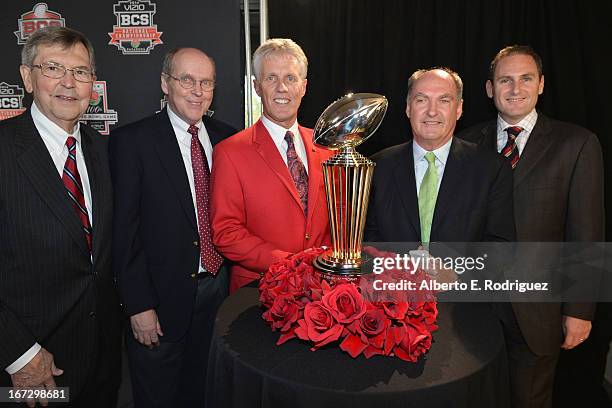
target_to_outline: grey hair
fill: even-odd
[[[254,53],[253,55],[252,64],[253,71],[256,79],[260,79],[262,64],[262,60],[273,54],[275,55],[284,54],[293,56],[297,61],[299,66],[301,79],[305,79],[307,75],[308,61],[306,56],[301,47],[291,39],[277,38],[269,39],[260,45]]]
[[[55,26],[49,26],[35,32],[28,37],[27,41],[22,50],[21,57],[21,65],[32,66],[38,53],[39,46],[60,46],[64,49],[70,48],[78,44],[82,44],[87,50],[89,57],[91,70],[95,73],[95,57],[93,47],[90,41],[80,32],[70,28]]]
[[[462,100],[463,87],[463,83],[461,78],[458,73],[447,67],[434,67],[432,68],[416,70],[410,77],[408,81],[407,92],[407,100],[409,100],[411,91],[413,86],[415,82],[425,74],[429,72],[439,70],[445,72],[451,76],[455,84],[457,92],[457,102]]]

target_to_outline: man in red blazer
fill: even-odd
[[[255,284],[272,263],[307,248],[330,244],[329,230],[321,163],[330,156],[330,152],[313,144],[311,130],[297,124],[298,109],[306,90],[307,58],[299,45],[289,39],[270,39],[261,45],[253,54],[254,86],[263,103],[263,116],[257,123],[220,143],[215,148],[213,158],[211,211],[212,215],[213,241],[220,253],[235,263],[231,270],[230,293],[247,284]]]

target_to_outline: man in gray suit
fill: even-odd
[[[511,46],[501,50],[491,62],[486,91],[498,110],[497,119],[473,127],[463,132],[460,137],[497,151],[509,160],[514,170],[514,205],[517,240],[527,242],[604,241],[603,173],[602,154],[598,139],[594,134],[578,126],[549,118],[535,108],[539,96],[545,90],[541,58],[529,46]],[[580,346],[589,336],[596,305],[590,303],[515,303],[497,305],[505,331],[510,363],[513,407],[551,407],[555,370],[561,349],[570,350]]]

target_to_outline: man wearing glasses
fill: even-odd
[[[116,405],[120,374],[121,319],[118,299],[111,270],[111,240],[112,192],[107,154],[107,139],[77,121],[87,108],[95,78],[94,52],[90,42],[79,32],[64,27],[52,27],[32,33],[22,51],[21,75],[27,92],[33,94],[31,109],[19,116],[0,123],[0,364],[0,387],[13,386],[18,389],[69,387],[70,407],[110,407]],[[36,401],[31,399],[26,402],[33,407]]]
[[[160,85],[168,100],[167,107],[157,114],[115,130],[110,137],[111,170],[115,195],[114,218],[113,266],[118,276],[119,289],[125,311],[130,318],[131,330],[127,330],[126,341],[136,407],[187,407],[203,405],[208,350],[216,311],[227,293],[228,272],[222,258],[212,244],[210,224],[209,182],[213,146],[222,139],[234,133],[235,129],[206,115],[212,101],[215,84],[215,66],[213,60],[200,50],[189,48],[171,50],[164,59]]]

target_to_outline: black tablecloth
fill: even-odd
[[[274,345],[280,335],[270,329],[261,318],[262,310],[259,306],[257,288],[243,288],[227,299],[219,311],[211,345],[206,395],[208,408],[243,407],[315,408],[332,407],[368,408],[377,407],[427,407],[509,407],[509,399],[507,365],[501,328],[486,304],[454,303],[439,303],[438,331],[434,332],[431,350],[416,363],[405,362],[395,357],[376,356],[368,359],[362,356],[354,359],[334,345],[312,353],[306,343],[296,339],[279,346]]]

